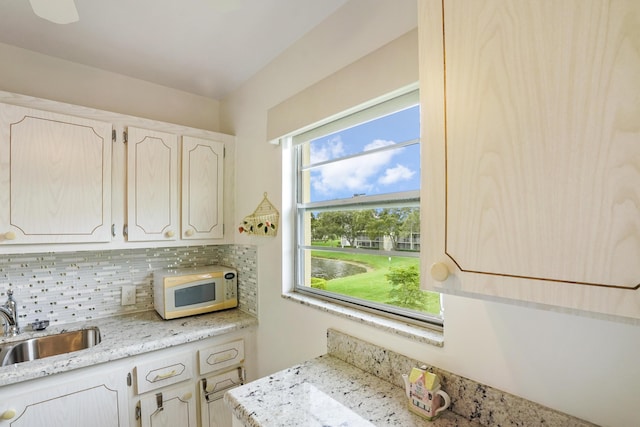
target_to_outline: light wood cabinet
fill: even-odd
[[[66,382],[55,379],[39,380],[37,388],[28,383],[3,387],[0,391],[0,426],[20,427],[46,426],[51,427],[82,427],[86,426],[103,427],[123,427],[128,425],[127,391],[124,372],[102,367],[91,368],[91,374]]]
[[[0,104],[0,245],[47,243],[107,242],[111,239],[111,155],[112,125],[108,123],[6,104]]]
[[[135,248],[147,247],[151,241],[154,246],[168,247],[232,242],[232,235],[223,233],[223,217],[233,218],[233,203],[225,203],[233,194],[234,137],[220,133],[0,91],[0,253],[28,253]]]
[[[210,239],[223,237],[223,198],[224,144],[220,142],[186,136],[182,137],[182,169],[181,192],[182,196],[181,211],[181,234],[183,239]]]
[[[222,398],[226,391],[241,384],[244,380],[245,346],[245,337],[222,343],[220,339],[212,339],[177,348],[161,350],[147,355],[139,356],[135,359],[132,374],[134,385],[131,406],[135,411],[131,419],[131,424],[145,427],[194,426],[231,427],[231,413],[224,405]]]
[[[437,291],[512,299],[608,314],[640,318],[640,124],[640,3],[631,0],[581,1],[426,0],[419,3],[420,70],[423,131],[423,222],[430,230],[424,236],[422,274],[426,287]]]
[[[178,135],[129,127],[127,145],[128,241],[161,241],[185,239],[211,239],[223,237],[223,182],[224,144],[220,142],[183,135],[180,151],[178,147]]]
[[[192,383],[188,383],[161,390],[154,394],[146,395],[140,399],[140,427],[170,427],[174,426],[191,427],[198,427],[198,421],[196,415],[196,408],[195,385]]]
[[[176,135],[168,133],[129,127],[128,131],[127,154],[127,201],[128,223],[128,241],[137,241],[175,240],[178,236],[179,219],[178,214],[178,139]]]

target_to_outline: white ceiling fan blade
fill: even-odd
[[[29,0],[33,10],[36,15],[42,18],[58,24],[66,24],[78,21],[79,17],[74,1],[75,0]]]

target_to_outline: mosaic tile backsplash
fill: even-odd
[[[63,253],[16,254],[0,256],[0,305],[6,301],[8,289],[12,289],[18,304],[20,326],[24,327],[37,319],[50,321],[52,325],[112,316],[122,314],[153,309],[152,277],[155,270],[168,268],[191,267],[218,264],[235,268],[238,272],[239,309],[257,317],[257,252],[255,247],[244,245],[221,245],[171,248],[154,248]],[[121,306],[121,289],[122,285],[134,285],[136,289],[136,305]]]

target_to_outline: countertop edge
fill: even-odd
[[[42,335],[46,335],[96,326],[100,329],[102,340],[98,345],[84,350],[45,358],[38,360],[0,367],[0,383],[4,386],[32,380],[118,360],[226,334],[258,325],[258,320],[249,314],[236,309],[179,319],[164,320],[154,311],[149,311],[77,322],[54,327],[42,333],[27,332],[16,337],[0,339],[0,343],[15,341]]]

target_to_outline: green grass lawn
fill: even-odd
[[[312,251],[312,257],[333,259],[357,263],[368,268],[368,272],[330,280],[326,282],[326,290],[333,292],[379,303],[389,303],[389,296],[392,286],[385,276],[389,271],[389,267],[406,267],[414,265],[419,269],[419,259],[406,257],[391,257],[380,255],[355,253]],[[421,311],[431,314],[440,315],[440,294],[424,291],[427,295],[427,302]]]

